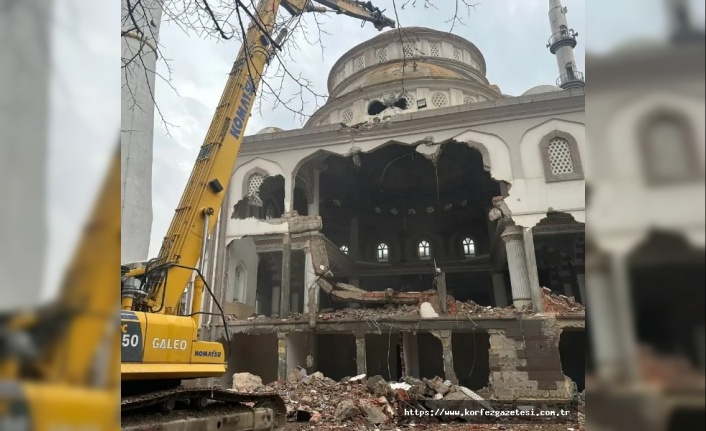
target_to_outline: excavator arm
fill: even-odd
[[[277,12],[280,5],[294,15],[310,12],[323,12],[329,9],[314,6],[310,0],[261,0],[246,34],[245,40],[229,74],[225,87],[207,134],[196,159],[194,167],[157,258],[149,261],[145,267],[133,270],[128,276],[140,275],[142,286],[132,291],[132,296],[123,302],[123,309],[174,315],[178,313],[180,299],[205,251],[205,243],[216,222],[215,212],[221,205],[226,193],[264,70],[283,35],[276,39],[270,36],[274,29]],[[315,0],[333,11],[373,23],[378,30],[395,26],[395,22],[369,3],[344,0]],[[191,311],[192,315],[200,311],[204,286],[202,277],[197,276],[194,285],[194,300]]]

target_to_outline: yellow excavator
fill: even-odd
[[[222,315],[222,309],[204,278],[201,268],[206,248],[206,241],[216,222],[213,212],[221,207],[236,161],[264,69],[286,38],[286,30],[273,37],[279,5],[295,16],[308,12],[335,12],[370,22],[379,30],[396,25],[371,3],[343,0],[315,0],[320,6],[314,6],[312,0],[261,0],[257,6],[239,53],[234,63],[207,134],[196,159],[195,165],[158,256],[144,263],[123,265],[121,300],[121,412],[159,408],[168,416],[179,404],[202,410],[214,402],[229,403],[251,403],[255,406],[246,410],[235,420],[242,429],[278,429],[284,426],[286,412],[283,400],[275,395],[238,393],[217,387],[182,387],[182,380],[221,377],[226,371],[227,355],[222,343],[197,340],[203,295],[209,293]],[[192,308],[186,313],[180,313],[180,303],[186,287],[193,278]],[[211,426],[206,418],[203,427]]]

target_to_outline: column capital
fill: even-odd
[[[506,244],[510,242],[519,241],[523,240],[523,226],[513,225],[506,227],[501,235],[501,237]]]

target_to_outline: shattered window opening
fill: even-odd
[[[377,250],[377,257],[378,261],[383,262],[387,262],[389,257],[389,249],[387,245],[388,244],[382,243],[378,245]]]
[[[473,239],[469,238],[465,238],[463,241],[463,246],[464,256],[467,257],[471,257],[475,256],[475,244]]]
[[[424,240],[419,243],[418,248],[418,252],[420,259],[429,259],[430,257],[430,243],[425,240]]]

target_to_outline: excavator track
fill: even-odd
[[[283,430],[286,424],[286,407],[283,399],[276,394],[258,394],[237,392],[215,387],[180,387],[178,388],[125,397],[121,401],[121,413],[123,414],[122,429],[131,431],[182,430],[254,431],[267,430]],[[185,410],[176,409],[179,405],[188,406]],[[250,408],[249,403],[254,404]]]

